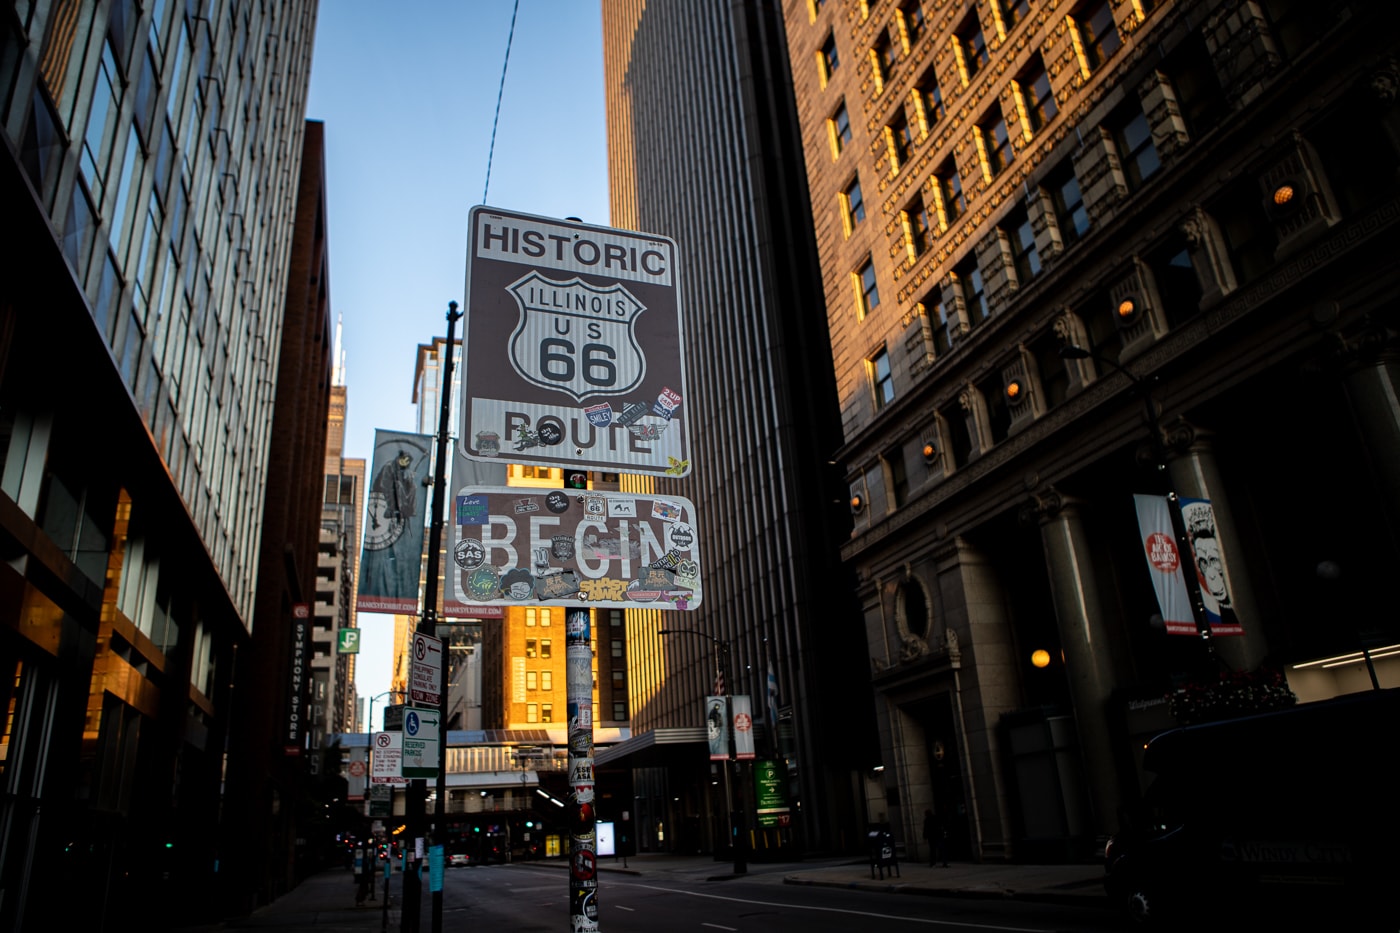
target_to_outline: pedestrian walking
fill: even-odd
[[[926,809],[923,827],[923,837],[928,847],[930,868],[941,861],[943,867],[947,867],[946,854],[946,844],[947,832],[942,820],[930,809]]]

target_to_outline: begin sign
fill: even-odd
[[[455,496],[453,558],[459,593],[467,605],[552,605],[587,608],[695,609],[701,604],[700,547],[694,524],[695,505],[678,496],[519,487],[465,487]]]

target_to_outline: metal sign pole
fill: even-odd
[[[596,817],[594,794],[592,706],[592,660],[590,609],[571,608],[566,611],[567,646],[566,651],[570,803],[570,917],[572,933],[594,933],[598,932]]]

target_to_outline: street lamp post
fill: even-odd
[[[731,840],[734,862],[734,873],[741,874],[747,872],[745,851],[746,847],[744,819],[741,806],[735,806],[735,783],[741,802],[743,794],[741,767],[737,754],[737,744],[734,727],[729,670],[730,649],[727,643],[692,629],[663,629],[658,630],[660,635],[685,634],[709,640],[716,651],[722,683],[725,712],[725,725],[728,759],[725,771],[725,785],[726,805],[729,811]],[[733,776],[731,785],[731,769]]]

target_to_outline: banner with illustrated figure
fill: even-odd
[[[376,430],[376,439],[369,487],[367,491],[356,607],[359,612],[416,614],[424,556],[424,533],[432,436]]]
[[[1234,612],[1231,602],[1228,569],[1217,531],[1215,515],[1210,500],[1179,498],[1183,525],[1192,549],[1205,616],[1213,635],[1243,635],[1243,629]]]

